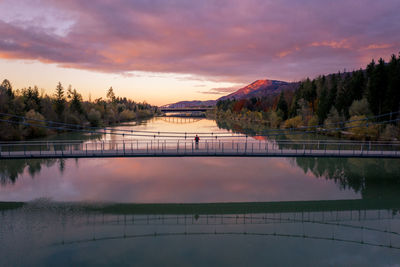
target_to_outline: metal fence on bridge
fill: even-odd
[[[356,157],[391,158],[400,158],[400,142],[367,142],[320,140],[299,140],[293,141],[289,140],[259,141],[255,140],[241,141],[212,140],[210,139],[199,142],[182,140],[156,140],[132,140],[70,141],[34,141],[26,142],[0,143],[0,158],[4,159],[27,158],[59,158],[110,157],[166,157],[197,156],[204,157],[208,156],[245,157]]]

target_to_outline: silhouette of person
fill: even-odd
[[[198,135],[196,133],[195,139],[194,137],[196,149],[200,148],[199,147],[199,141],[200,139]]]

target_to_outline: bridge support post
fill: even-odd
[[[85,144],[86,150],[86,157],[87,155],[87,144]]]

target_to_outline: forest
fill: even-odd
[[[138,103],[124,97],[117,97],[111,86],[106,93],[106,98],[84,101],[81,94],[70,86],[66,90],[61,83],[58,83],[52,95],[46,94],[36,86],[14,90],[9,80],[5,79],[0,86],[0,140],[22,140],[31,138],[42,137],[62,131],[57,129],[49,129],[40,126],[46,125],[46,121],[73,124],[73,125],[99,127],[116,124],[122,122],[143,119],[151,117],[158,112],[158,108],[145,102]],[[21,124],[22,121],[27,122],[27,124]]]
[[[242,120],[256,124],[262,124],[272,128],[296,129],[338,129],[324,133],[339,136],[345,135],[354,139],[362,139],[375,140],[379,139],[400,140],[399,116],[400,104],[400,53],[399,56],[392,55],[389,62],[385,62],[381,57],[377,63],[373,60],[363,69],[347,72],[342,72],[326,75],[321,75],[314,79],[306,79],[300,82],[296,90],[283,92],[274,98],[256,98],[236,100],[230,99],[218,102],[215,115],[217,120],[237,121],[239,124]]]

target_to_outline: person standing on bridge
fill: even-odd
[[[199,137],[196,133],[195,139],[194,137],[196,149],[198,149],[199,143],[200,138]]]

